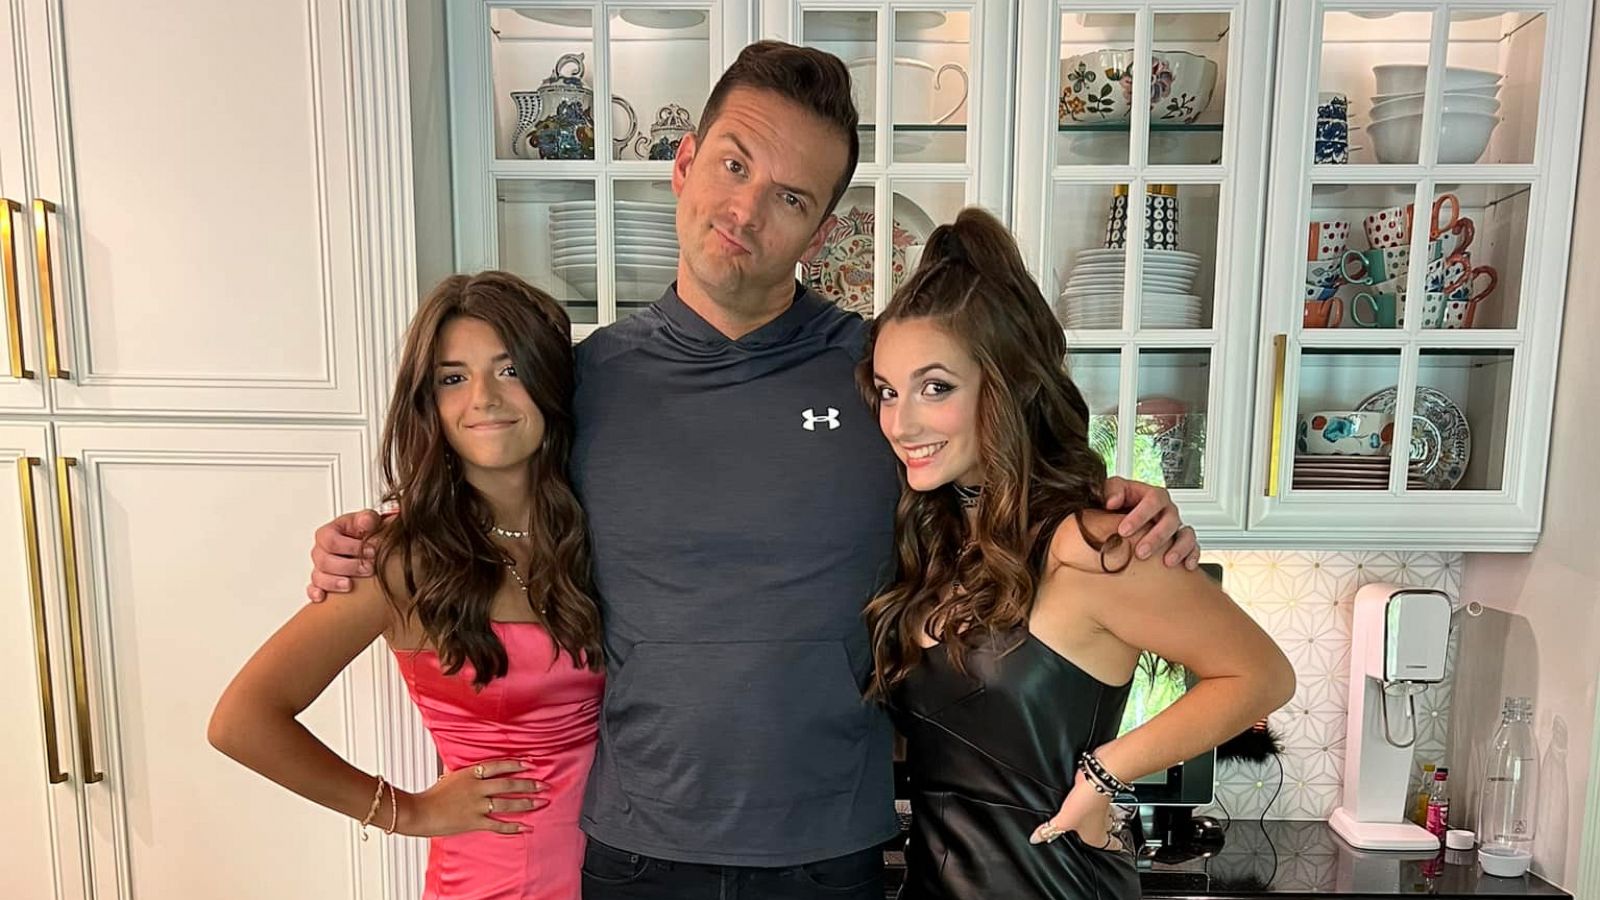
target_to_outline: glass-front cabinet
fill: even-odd
[[[1010,16],[1008,4],[991,0],[920,4],[763,0],[760,35],[825,50],[844,60],[850,71],[859,115],[860,157],[852,186],[839,202],[818,251],[800,263],[800,279],[846,308],[870,317],[885,307],[895,288],[916,265],[929,234],[939,224],[952,221],[964,206],[978,204],[1006,217]],[[890,229],[877,229],[879,221],[890,221]]]
[[[1172,489],[1189,520],[1211,539],[1244,531],[1248,433],[1237,425],[1249,417],[1260,214],[1266,183],[1266,126],[1271,88],[1259,61],[1269,58],[1271,2],[1156,2],[1138,3],[1022,3],[1017,64],[1041,77],[1019,80],[1014,225],[1024,252],[1068,336],[1070,370],[1089,402],[1091,442],[1113,472]]]
[[[448,4],[454,217],[458,268],[503,267],[526,277],[565,303],[580,338],[651,303],[673,279],[678,261],[670,164],[682,137],[696,128],[712,84],[748,41],[770,37],[825,49],[847,63],[860,112],[861,162],[815,253],[799,263],[796,277],[864,317],[881,311],[937,225],[976,203],[1007,220],[1069,340],[1068,366],[1091,406],[1090,441],[1112,472],[1168,486],[1207,545],[1527,549],[1538,539],[1572,216],[1592,2],[1584,0],[455,0]]]
[[[1558,335],[1564,298],[1588,20],[1585,3],[1304,3],[1283,5],[1258,361],[1256,440],[1250,528],[1264,539],[1297,542],[1316,534],[1342,546],[1401,546],[1421,541],[1468,549],[1531,546],[1540,524]]]
[[[712,84],[748,39],[751,13],[746,3],[463,2],[447,4],[451,61],[452,161],[458,267],[467,271],[497,266],[529,279],[564,303],[579,338],[654,302],[675,277],[678,253],[670,166],[679,140],[694,130]]]

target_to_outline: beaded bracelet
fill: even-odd
[[[367,828],[376,816],[380,806],[384,789],[386,782],[382,775],[378,775],[376,791],[370,808],[365,818],[360,823],[362,841],[368,840]]]
[[[1080,769],[1098,793],[1109,796],[1132,793],[1133,786],[1115,776],[1091,753],[1084,751],[1080,756]]]

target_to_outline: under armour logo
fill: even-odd
[[[840,427],[839,417],[839,410],[829,407],[826,415],[820,416],[816,415],[815,410],[808,408],[802,414],[805,420],[803,426],[805,430],[814,431],[819,423],[826,423],[830,431]]]

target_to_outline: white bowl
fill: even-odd
[[[1161,77],[1161,67],[1163,63],[1172,75],[1172,81],[1161,97],[1155,94],[1159,89],[1153,80],[1152,87],[1151,120],[1187,123],[1192,123],[1203,114],[1211,101],[1217,80],[1218,66],[1213,60],[1201,55],[1184,51],[1157,50],[1152,53],[1157,78]]]
[[[1397,64],[1376,65],[1373,70],[1378,94],[1421,92],[1425,89],[1428,65],[1424,64]],[[1457,89],[1498,85],[1503,77],[1500,73],[1489,70],[1450,66],[1446,67],[1444,89],[1449,92]]]
[[[1494,115],[1499,111],[1501,104],[1497,98],[1467,94],[1447,93],[1442,98],[1442,111],[1446,113],[1473,113],[1485,115]],[[1421,115],[1423,110],[1423,99],[1421,94],[1373,103],[1370,112],[1370,119],[1374,121],[1408,115]]]
[[[1441,116],[1441,131],[1439,139],[1438,162],[1442,164],[1469,164],[1477,162],[1484,152],[1494,129],[1501,120],[1496,116],[1473,113],[1449,113]],[[1417,163],[1423,117],[1417,114],[1373,121],[1368,128],[1379,163]]]
[[[1487,844],[1479,848],[1478,854],[1479,862],[1485,873],[1496,877],[1509,878],[1519,877],[1526,873],[1531,863],[1532,855],[1528,851],[1497,844]]]
[[[1501,86],[1497,84],[1491,84],[1477,87],[1455,88],[1444,92],[1445,97],[1471,96],[1493,98],[1497,97]],[[1376,93],[1370,97],[1371,103],[1377,103],[1400,99],[1417,99],[1424,96],[1422,91],[1398,93]]]

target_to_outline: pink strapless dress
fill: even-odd
[[[534,811],[495,817],[521,823],[526,830],[517,836],[481,831],[431,839],[424,897],[460,900],[579,900],[585,839],[577,824],[587,777],[593,760],[604,674],[575,667],[565,651],[553,658],[554,644],[543,627],[535,623],[494,622],[493,627],[508,651],[508,675],[492,681],[481,691],[473,690],[470,662],[452,677],[443,674],[434,651],[394,651],[401,673],[446,766],[453,771],[496,759],[524,760],[528,769],[514,777],[536,779],[549,787],[537,796],[551,803]]]

